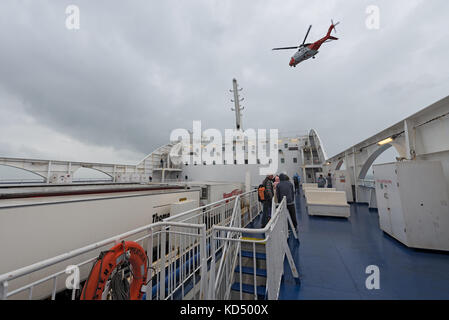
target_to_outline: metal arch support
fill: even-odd
[[[385,151],[391,148],[393,144],[385,144],[387,145],[380,146],[377,150],[373,152],[363,165],[361,170],[358,176],[359,181],[360,180],[364,179],[369,169],[376,159]]]

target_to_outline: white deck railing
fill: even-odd
[[[258,289],[257,276],[257,253],[263,253],[266,257],[266,273],[267,277],[265,285],[266,291],[263,295],[271,300],[278,299],[281,281],[284,270],[284,259],[287,258],[294,277],[299,279],[299,276],[287,243],[288,233],[288,224],[290,224],[296,239],[297,235],[287,209],[285,196],[276,210],[274,200],[272,203],[272,217],[265,227],[261,229],[248,229],[235,226],[224,227],[222,226],[213,226],[212,251],[218,250],[219,247],[224,247],[217,272],[215,271],[217,262],[215,259],[217,255],[212,255],[209,286],[209,299],[226,300],[231,298],[231,288],[235,278],[239,278],[239,297],[243,300],[242,277],[242,244],[246,243],[250,244],[252,251],[252,268],[253,280],[251,285],[253,286],[253,298],[258,299]],[[247,235],[259,235],[262,234],[264,237],[259,239],[243,238]],[[257,251],[256,244],[263,244],[263,252]],[[237,263],[240,267],[236,269]]]
[[[162,222],[154,223],[57,256],[5,274],[0,275],[0,299],[16,298],[21,299],[33,299],[33,294],[38,287],[40,295],[36,298],[49,297],[55,300],[57,292],[65,289],[61,281],[66,272],[66,266],[71,265],[78,267],[81,275],[80,280],[84,280],[98,257],[99,253],[122,241],[134,241],[142,245],[146,249],[150,266],[147,280],[149,280],[144,289],[147,299],[202,299],[207,297],[208,280],[207,271],[208,261],[212,260],[212,252],[216,253],[219,248],[213,251],[209,249],[213,225],[229,226],[232,217],[239,220],[241,225],[245,226],[259,214],[260,208],[256,190],[218,201],[208,205],[188,211],[166,219]],[[72,299],[76,299],[76,287],[72,291]]]

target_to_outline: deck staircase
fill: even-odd
[[[254,244],[252,243],[242,242],[241,256],[234,271],[234,282],[231,288],[231,300],[253,300],[256,298],[261,301],[266,298],[267,265],[265,249],[265,243],[258,243]],[[248,238],[242,238],[242,240],[260,240],[262,239]],[[241,261],[241,265],[240,267],[239,261]],[[240,291],[242,291],[242,295],[240,295]],[[255,260],[254,257],[254,250],[255,252]]]

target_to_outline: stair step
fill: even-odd
[[[252,267],[248,267],[242,266],[242,272],[243,274],[247,274],[254,275],[254,268]],[[265,277],[267,277],[267,271],[264,269],[256,269],[256,276]],[[237,273],[240,273],[240,268],[238,265],[235,269],[236,274]]]
[[[244,284],[242,284],[242,291],[243,293],[254,294],[254,285]],[[263,297],[265,296],[266,288],[265,286],[258,286],[256,287],[257,291],[257,295],[261,297]],[[240,283],[236,282],[232,285],[231,289],[234,291],[239,292],[240,292]]]
[[[243,251],[242,249],[241,254],[242,257],[253,258],[253,252],[249,251]],[[259,259],[266,260],[266,254],[264,253],[260,253],[256,252],[256,259]]]

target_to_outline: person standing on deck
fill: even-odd
[[[293,178],[295,190],[295,192],[296,194],[299,190],[299,179],[300,179],[298,174],[296,172]]]
[[[273,174],[269,174],[264,180],[261,185],[265,188],[264,195],[263,205],[262,224],[262,228],[264,228],[268,222],[271,217],[272,201],[274,195],[273,188],[273,178],[274,180]]]
[[[328,173],[327,180],[327,188],[332,188],[332,177],[331,173]]]
[[[285,195],[287,203],[287,208],[289,212],[292,221],[295,229],[297,229],[297,224],[295,204],[295,197],[293,185],[289,180],[288,176],[282,173],[279,177],[281,182],[277,185],[276,192],[278,203],[280,203]]]
[[[321,173],[317,181],[318,185],[318,188],[324,188],[326,184],[326,180]]]
[[[274,179],[273,186],[273,194],[275,198],[275,201],[277,204],[278,200],[276,198],[276,188],[280,181],[279,177],[277,174]]]

